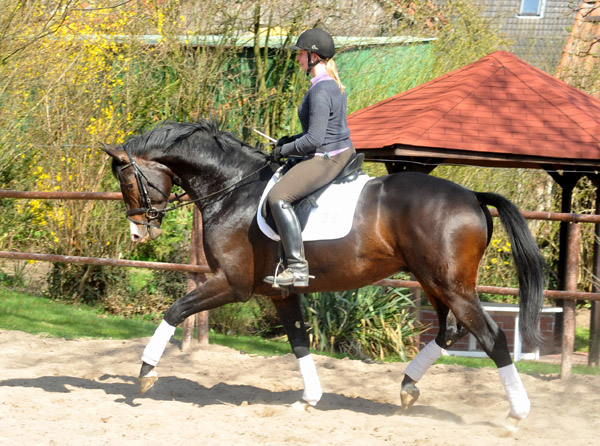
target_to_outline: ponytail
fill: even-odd
[[[339,88],[341,93],[344,93],[345,89],[345,87],[342,83],[339,75],[335,61],[331,58],[327,60],[326,65],[327,72],[332,79],[336,82]]]

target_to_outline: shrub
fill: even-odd
[[[408,360],[418,352],[414,337],[421,332],[416,326],[412,309],[414,305],[405,290],[397,288],[393,289],[373,286],[369,286],[360,289],[342,292],[322,292],[304,296],[304,313],[308,324],[312,348],[318,351],[337,352],[346,353],[363,358],[384,359],[390,356],[397,356],[403,360]]]

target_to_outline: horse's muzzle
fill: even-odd
[[[130,232],[131,240],[135,243],[144,243],[149,240],[154,240],[159,237],[162,233],[162,229],[158,227],[154,226],[150,226],[142,224],[138,224],[130,220]]]

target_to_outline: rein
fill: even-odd
[[[221,189],[201,197],[182,203],[180,198],[185,194],[177,195],[172,199],[151,182],[141,169],[134,159],[129,148],[124,148],[130,162],[119,169],[122,171],[130,167],[134,170],[134,173],[140,194],[144,207],[127,210],[126,215],[127,219],[135,223],[150,227],[159,228],[157,225],[152,223],[153,220],[161,219],[165,216],[167,212],[220,195],[237,186],[243,182],[269,166],[269,162],[232,184]],[[157,209],[152,203],[147,189],[142,179],[146,181],[147,185],[158,191],[164,197],[168,199],[168,203],[178,202],[177,204],[163,209]],[[138,221],[130,218],[135,215],[145,215],[148,221]]]
[[[261,171],[269,166],[268,163],[245,176],[238,181],[232,184],[221,189],[201,197],[197,198],[193,200],[186,201],[185,203],[181,202],[180,196],[175,197],[172,201],[179,201],[178,204],[164,210],[164,212],[169,211],[183,207],[197,202],[202,201],[207,199],[224,193],[230,189],[234,188],[246,180],[250,178]]]

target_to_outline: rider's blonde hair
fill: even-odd
[[[345,89],[345,87],[342,83],[339,75],[335,61],[331,58],[326,61],[326,66],[327,72],[332,79],[336,82],[339,88],[341,93],[344,93]]]

